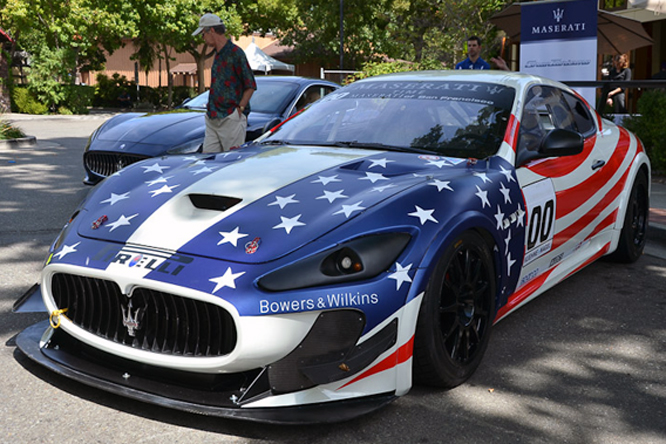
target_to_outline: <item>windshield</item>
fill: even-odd
[[[475,82],[449,81],[408,82],[400,81],[371,81],[355,83],[331,93],[300,115],[284,124],[263,142],[268,143],[313,144],[405,150],[419,152],[431,152],[446,156],[484,158],[496,153],[503,139],[515,94],[515,89],[503,85]]]
[[[250,101],[250,107],[251,111],[272,114],[281,114],[284,110],[292,101],[299,86],[297,83],[278,81],[273,81],[269,82],[258,82],[258,87],[253,94]],[[183,107],[189,109],[200,109],[205,110],[207,107],[209,92],[207,91],[186,102]]]
[[[183,108],[192,109],[206,109],[208,100],[208,95],[209,95],[208,91],[207,91],[193,98],[183,105]]]

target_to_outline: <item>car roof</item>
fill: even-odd
[[[369,77],[358,82],[378,82],[390,80],[393,81],[413,81],[417,82],[428,81],[472,81],[488,83],[497,83],[513,87],[518,90],[523,89],[528,85],[534,83],[545,84],[555,86],[567,90],[571,89],[562,83],[535,75],[499,70],[434,70],[430,71],[415,71],[394,73]]]
[[[255,75],[255,79],[258,83],[275,82],[283,82],[296,83],[302,85],[306,84],[315,83],[326,84],[334,86],[341,86],[336,83],[324,79],[320,79],[298,76],[273,76]]]

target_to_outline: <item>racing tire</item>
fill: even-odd
[[[415,336],[413,359],[413,371],[414,381],[418,384],[447,388],[451,388],[461,384],[471,376],[479,365],[487,347],[495,314],[496,285],[493,258],[490,249],[481,236],[475,232],[470,231],[462,234],[450,245],[441,257],[429,281],[420,309]]]
[[[647,237],[649,210],[650,206],[649,201],[648,185],[646,175],[641,171],[634,181],[628,201],[618,246],[614,253],[609,256],[611,260],[624,263],[631,263],[636,261],[643,253]]]

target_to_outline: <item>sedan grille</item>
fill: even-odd
[[[237,339],[235,327],[232,317],[225,309],[214,304],[140,287],[133,290],[131,298],[122,294],[117,284],[112,281],[59,273],[52,278],[52,293],[58,309],[67,309],[65,316],[82,329],[105,339],[130,347],[151,352],[186,357],[213,357],[226,355],[234,349]]]
[[[130,154],[118,153],[88,152],[84,156],[84,162],[87,169],[98,175],[107,177],[115,173],[125,167],[134,163],[148,158],[148,156],[134,155]]]

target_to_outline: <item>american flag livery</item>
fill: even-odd
[[[579,97],[561,84],[531,76],[490,73],[404,74],[372,79],[339,90],[271,134],[239,149],[215,155],[168,156],[139,162],[109,177],[91,192],[54,243],[41,280],[46,308],[60,322],[40,352],[26,352],[47,367],[101,388],[162,405],[260,421],[301,422],[340,420],[370,411],[407,392],[412,384],[412,369],[423,364],[424,339],[433,327],[446,352],[436,385],[460,383],[471,374],[482,356],[491,324],[601,256],[621,249],[627,237],[626,220],[639,220],[649,187],[649,163],[638,138],[601,118]],[[278,138],[326,106],[338,106],[348,97],[362,98],[375,88],[402,90],[384,100],[400,100],[407,90],[426,100],[461,103],[457,91],[486,89],[493,95],[510,87],[512,100],[495,154],[481,158],[454,156],[435,151],[381,149],[381,145],[286,143]],[[74,376],[57,364],[78,355],[79,347],[108,357],[197,380],[202,375],[215,375],[219,392],[214,401],[197,392],[174,399],[170,393],[97,376],[101,364],[93,362]],[[523,153],[529,105],[535,86],[560,90],[558,100],[569,100],[578,131],[555,131],[549,126],[537,154]],[[449,80],[445,95],[424,95]],[[67,349],[61,335],[72,337],[80,346]],[[306,405],[306,413],[295,414],[292,408]],[[483,102],[478,96],[469,97],[476,106]],[[446,372],[462,372],[449,379]],[[150,381],[149,374],[135,380]]]

